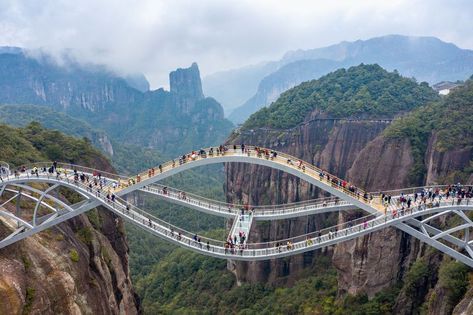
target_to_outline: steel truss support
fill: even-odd
[[[473,268],[473,242],[470,238],[470,229],[473,228],[473,223],[463,211],[459,210],[449,210],[434,214],[420,220],[418,219],[410,219],[402,223],[397,224],[394,226],[435,248],[461,262]],[[443,230],[431,225],[432,221],[448,215],[455,216],[461,219],[457,226],[447,227]],[[463,236],[460,238],[452,234],[459,231],[463,232]]]
[[[81,195],[86,197],[85,200],[79,202],[73,205],[69,205],[50,194],[61,185],[56,183],[42,191],[25,184],[11,183],[4,183],[0,189],[2,194],[6,192],[12,193],[14,195],[0,204],[0,218],[3,218],[3,222],[15,231],[0,240],[0,249],[13,243],[71,218],[87,211],[99,205],[98,201],[91,200],[88,196],[80,192]],[[21,217],[22,210],[20,202],[23,198],[31,200],[35,203],[32,220],[29,222]],[[16,204],[16,210],[14,214],[3,207],[14,200]],[[46,208],[51,212],[40,217],[39,218],[38,213],[40,205]],[[52,205],[46,202],[46,199],[54,204]]]
[[[46,229],[54,226],[81,214],[87,211],[100,205],[100,202],[95,200],[86,200],[78,203],[72,206],[73,211],[59,211],[56,213],[52,214],[44,220],[35,226],[31,226],[30,228],[23,226],[16,230],[5,238],[0,241],[0,249],[28,237],[40,232]]]

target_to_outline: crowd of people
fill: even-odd
[[[412,194],[408,194],[401,192],[398,198],[393,199],[390,194],[381,193],[380,197],[386,214],[388,210],[392,210],[395,217],[399,211],[409,211],[413,209],[413,207],[418,207],[419,209],[427,207],[436,207],[440,206],[440,203],[444,201],[451,201],[455,204],[459,205],[466,201],[468,205],[470,200],[473,196],[473,186],[464,186],[459,183],[447,186],[443,189],[436,187],[425,188],[415,192]]]
[[[243,228],[243,224],[245,221],[245,217],[247,217],[248,223],[248,228],[251,220],[251,217],[253,214],[251,210],[249,210],[247,215],[244,214],[244,208],[242,208],[242,213],[238,217],[238,221],[234,223],[231,232],[234,236],[230,235],[227,240],[224,244],[225,254],[229,252],[233,254],[236,252],[243,253],[243,251],[247,246],[247,234]]]

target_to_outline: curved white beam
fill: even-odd
[[[254,152],[249,154],[240,154],[231,150],[222,155],[215,155],[211,157],[198,157],[194,160],[189,161],[180,165],[176,163],[174,168],[170,162],[165,163],[162,172],[157,171],[154,176],[148,177],[147,173],[140,174],[140,181],[134,176],[135,184],[117,190],[116,194],[122,196],[128,193],[187,170],[201,166],[222,163],[247,163],[265,166],[283,171],[300,178],[305,181],[318,187],[370,213],[377,214],[381,214],[378,209],[371,205],[369,201],[365,201],[362,196],[357,196],[350,194],[347,190],[340,186],[334,185],[331,181],[327,181],[325,176],[321,178],[315,169],[312,169],[310,164],[306,163],[305,171],[295,165],[288,164],[285,154],[279,152],[277,157],[273,159],[262,157],[258,157]],[[298,159],[291,157],[293,162],[297,163]]]
[[[39,194],[41,196],[44,195],[44,198],[45,197],[49,199],[55,203],[61,206],[65,209],[69,211],[72,211],[72,208],[68,205],[62,201],[55,197],[47,194],[45,196],[43,193],[43,191],[37,189],[27,185],[16,183],[11,183],[10,185],[22,188],[23,189],[28,190],[35,193]]]
[[[252,209],[252,213],[254,220],[260,221],[265,220],[278,220],[323,213],[343,211],[356,209],[356,207],[342,200],[334,201],[323,201],[315,200],[302,203],[287,204],[285,207],[277,206],[261,206],[256,209]],[[175,204],[193,209],[206,213],[232,219],[241,212],[240,208],[245,206],[231,204],[221,203],[204,198],[199,196],[193,195],[187,193],[185,198],[180,197],[178,192],[173,189],[168,189],[168,193],[164,194],[161,189],[158,189],[152,186],[146,186],[138,190],[152,195],[169,202]]]
[[[22,191],[15,191],[17,190],[7,188],[5,191],[8,191],[13,193],[20,194],[26,198],[30,199],[36,202],[40,202],[42,203],[40,204],[54,212],[57,212],[57,209],[53,207],[47,203],[43,201],[44,200],[39,201],[39,198],[37,198],[26,193]]]

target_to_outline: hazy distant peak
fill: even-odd
[[[201,81],[199,69],[197,63],[194,62],[189,68],[179,68],[169,74],[170,82],[170,92],[182,95],[186,95],[195,99],[199,100],[204,98]]]
[[[324,58],[333,60],[342,61],[351,58],[356,58],[361,54],[372,53],[378,53],[383,47],[385,54],[410,54],[409,58],[418,51],[424,55],[425,49],[428,48],[433,52],[444,56],[455,55],[460,50],[469,52],[469,50],[464,50],[459,48],[454,44],[445,42],[435,37],[429,36],[407,36],[395,34],[377,37],[365,40],[347,41],[343,41],[337,44],[314,49],[289,51],[283,56],[282,61],[285,63],[303,59],[313,59]],[[422,56],[425,58],[430,56]]]
[[[19,54],[23,53],[23,51],[20,47],[8,46],[0,46],[0,54]]]

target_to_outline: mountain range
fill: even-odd
[[[173,155],[190,150],[198,146],[214,145],[222,142],[233,126],[223,115],[223,110],[220,104],[212,98],[205,97],[202,91],[199,68],[195,63],[188,68],[178,69],[170,74],[170,92],[163,89],[149,91],[149,84],[143,75],[133,75],[122,77],[110,71],[103,66],[78,64],[72,61],[60,66],[48,55],[42,54],[33,56],[27,51],[13,47],[2,47],[0,51],[0,104],[19,105],[40,105],[84,121],[96,129],[105,131],[114,141],[156,149],[166,155]]]
[[[214,74],[204,78],[204,91],[222,102],[230,120],[236,123],[242,123],[254,112],[276,100],[281,93],[302,82],[318,78],[323,75],[342,67],[348,67],[362,63],[369,64],[376,63],[389,71],[396,70],[405,77],[413,77],[419,81],[425,81],[432,85],[440,81],[450,81],[465,80],[473,74],[473,50],[462,49],[451,43],[447,43],[435,37],[420,37],[396,35],[388,35],[364,40],[350,42],[345,41],[331,46],[308,50],[298,50],[287,52],[280,60],[268,62]]]

